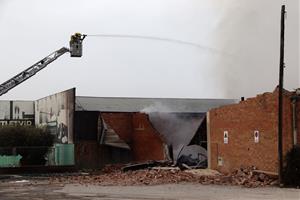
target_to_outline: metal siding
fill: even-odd
[[[134,112],[147,111],[147,109],[151,109],[155,111],[164,112],[193,112],[191,113],[200,112],[206,112],[211,109],[225,105],[232,104],[238,102],[238,100],[232,99],[190,99],[156,98],[120,98],[98,97],[84,97],[76,96],[76,110],[98,111],[107,112]]]

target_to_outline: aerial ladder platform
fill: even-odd
[[[74,33],[76,34],[72,35],[69,44],[69,48],[65,47],[63,47],[55,51],[44,58],[23,71],[0,85],[0,96],[6,93],[15,87],[33,76],[38,72],[45,68],[46,67],[51,63],[64,54],[68,52],[69,52],[71,57],[81,57],[82,55],[82,42],[86,36],[86,35],[78,33]]]

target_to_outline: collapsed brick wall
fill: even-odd
[[[242,166],[255,166],[262,170],[277,172],[278,160],[277,140],[278,134],[278,92],[274,91],[273,93],[266,93],[253,98],[248,99],[237,104],[225,106],[209,111],[209,117],[210,159],[210,165],[212,169],[217,169],[223,172],[229,172]],[[292,111],[290,97],[293,94],[286,91],[285,90],[283,104],[284,108],[283,127],[283,149],[284,155],[292,146]],[[259,142],[255,144],[254,137],[254,131],[259,131]],[[228,131],[228,144],[224,144],[224,131]]]
[[[100,114],[102,115],[101,116],[108,125],[118,134],[121,139],[128,143],[130,143],[132,136],[133,129],[132,122],[132,113],[122,113],[118,112],[110,113],[104,112]]]
[[[140,113],[137,113],[133,114],[133,129],[132,146],[134,158],[138,161],[157,160],[162,160],[166,159],[165,152],[165,143],[164,143],[162,138],[158,132],[154,129],[149,119],[148,115]]]
[[[131,148],[133,156],[134,161],[138,162],[152,160],[163,160],[166,158],[164,150],[165,144],[159,133],[153,128],[151,123],[149,120],[148,115],[140,113],[114,113],[102,112],[101,115],[106,123],[118,134],[120,138],[126,142]]]

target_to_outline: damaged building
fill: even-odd
[[[268,92],[235,104],[225,106],[218,108],[211,109],[207,115],[209,129],[208,130],[208,146],[209,168],[216,169],[222,172],[229,172],[242,166],[256,166],[258,169],[276,173],[278,170],[278,88],[272,92]],[[299,129],[300,125],[299,98],[299,91],[291,92],[285,90],[283,94],[283,138],[282,142],[284,157],[293,145],[300,144],[300,136]]]
[[[22,122],[22,125],[32,125],[46,127],[55,137],[55,144],[47,156],[47,165],[62,166],[74,166],[78,168],[100,168],[107,164],[124,163],[137,163],[151,161],[169,161],[185,163],[189,165],[207,166],[207,137],[206,112],[211,109],[237,102],[236,100],[226,99],[189,99],[155,98],[122,98],[88,97],[76,96],[74,88],[33,101],[20,102],[16,101],[0,101],[0,108],[3,114],[1,121],[3,125],[10,124],[14,121]],[[11,166],[7,162],[4,166]]]
[[[206,113],[209,109],[233,103],[236,100],[210,99],[170,99],[148,98],[112,98],[90,97],[76,97],[75,126],[75,136],[76,140],[75,144],[77,165],[84,168],[95,166],[96,167],[102,166],[106,164],[130,162],[138,162],[167,160],[176,162],[179,161],[192,165],[205,165],[207,160]]]
[[[151,161],[170,161],[177,165],[184,164],[189,166],[206,167],[224,172],[229,172],[242,166],[255,166],[259,169],[271,172],[278,172],[278,152],[277,148],[278,128],[278,91],[265,93],[241,102],[231,99],[189,99],[155,98],[123,98],[89,97],[76,96],[74,88],[33,101],[0,101],[0,107],[1,113],[0,118],[1,126],[11,124],[45,126],[56,138],[55,144],[48,156],[48,165],[63,166],[74,166],[80,169],[85,168],[100,168],[107,164],[126,163],[139,163]],[[284,156],[293,145],[300,144],[299,91],[291,92],[284,90],[283,147]],[[9,166],[6,162],[4,166],[0,156],[0,167]]]

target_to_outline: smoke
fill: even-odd
[[[0,36],[3,40],[0,47],[2,57],[0,64],[3,68],[0,78],[4,80],[22,70],[26,64],[31,62],[60,45],[67,42],[66,36],[75,31],[82,31],[88,33],[112,33],[122,35],[129,39],[87,39],[85,46],[85,57],[80,60],[63,59],[55,63],[56,67],[46,73],[39,74],[37,79],[32,79],[9,93],[5,98],[35,99],[49,92],[76,85],[80,95],[98,96],[149,97],[226,98],[237,98],[241,96],[252,96],[265,91],[272,91],[277,83],[278,75],[280,6],[285,1],[279,0],[196,0],[187,1],[177,0],[153,1],[140,1],[136,0],[124,1],[89,1],[83,5],[76,2],[69,5],[64,1],[53,0],[39,1],[32,1],[0,0],[0,20],[2,29]],[[298,74],[299,35],[298,26],[299,0],[287,0],[287,22],[285,87],[298,87]],[[91,86],[91,80],[99,80],[99,73],[103,74],[100,84]],[[159,40],[171,39],[176,42],[151,41],[153,35]],[[189,46],[184,41],[206,47],[199,49],[197,45]],[[66,76],[71,70],[63,66],[72,66],[72,76]],[[59,80],[63,84],[53,84],[53,77]],[[40,90],[41,79],[46,89]],[[112,76],[115,81],[108,86],[104,83],[111,82]],[[218,52],[225,52],[233,56],[224,55]],[[149,39],[144,40],[138,36],[145,36]],[[21,54],[16,54],[14,49],[18,49]],[[133,35],[141,39],[130,39]]]
[[[165,106],[160,102],[155,102],[155,103],[151,105],[146,107],[139,112],[147,114],[158,112],[168,112],[166,113],[172,112],[172,109],[170,107],[166,106]]]
[[[157,102],[157,103],[145,108],[140,112],[144,113],[148,113],[150,121],[155,129],[161,134],[162,134],[165,139],[167,144],[173,147],[173,156],[176,160],[180,151],[183,146],[187,146],[189,144],[196,133],[204,118],[205,114],[196,113],[198,114],[187,113],[180,113],[172,112],[172,108],[171,110],[170,107],[166,106],[161,103]]]
[[[239,55],[234,58],[230,57],[221,57],[215,60],[214,64],[218,72],[222,74],[220,83],[227,97],[252,96],[267,91],[272,91],[278,83],[279,48],[280,14],[281,4],[287,4],[287,8],[288,16],[286,22],[286,62],[288,66],[286,70],[286,88],[291,89],[298,84],[299,59],[297,55],[299,55],[299,16],[295,13],[299,13],[299,1],[267,0],[226,0],[221,10],[219,20],[215,27],[213,41],[216,47],[222,51],[226,51],[230,54]]]

